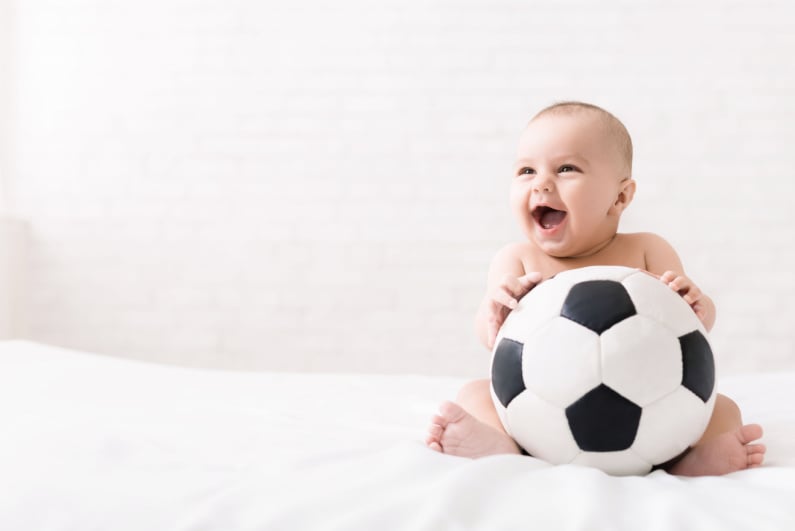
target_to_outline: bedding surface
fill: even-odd
[[[645,477],[610,477],[600,471],[571,465],[554,467],[527,456],[497,456],[476,460],[437,454],[422,444],[427,422],[441,400],[454,397],[463,380],[406,375],[247,373],[180,368],[117,359],[20,341],[0,342],[0,530],[34,530],[317,530],[575,529],[646,530],[793,530],[795,521],[795,373],[746,375],[719,380],[719,389],[740,403],[746,421],[763,423],[768,453],[766,466],[721,477],[679,478],[658,470]]]

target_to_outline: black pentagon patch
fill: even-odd
[[[604,384],[601,384],[584,395],[574,403],[566,408],[566,414],[571,432],[581,450],[595,452],[607,452],[624,450],[630,447],[635,439],[642,411],[641,407],[622,396]]]
[[[519,394],[526,389],[522,375],[522,360],[523,344],[517,341],[506,338],[502,338],[495,351],[492,363],[492,385],[495,393],[501,404],[505,407]]]
[[[572,287],[563,304],[561,316],[578,323],[599,334],[625,319],[636,314],[636,310],[632,301],[624,286],[619,282],[607,280],[582,281]]]
[[[706,402],[712,394],[715,383],[715,367],[713,354],[707,339],[697,330],[678,338],[682,352],[683,372],[682,385],[698,396],[702,401]]]

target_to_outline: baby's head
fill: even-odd
[[[535,122],[543,122],[542,118],[551,118],[560,117],[573,119],[584,129],[591,125],[595,125],[596,129],[591,132],[595,140],[601,140],[605,142],[604,147],[610,149],[612,155],[616,157],[615,162],[623,164],[626,178],[631,176],[633,153],[632,141],[628,131],[624,125],[616,116],[602,108],[592,104],[574,101],[567,101],[554,104],[543,109],[536,114],[528,124],[527,128]]]
[[[632,143],[626,128],[615,116],[596,106],[578,102],[565,102],[550,106],[539,112],[528,124],[520,138],[511,194],[512,208],[527,236],[549,255],[559,257],[574,257],[594,254],[606,246],[616,234],[621,213],[631,201],[635,190],[635,182],[631,179],[632,157]]]

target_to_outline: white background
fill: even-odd
[[[795,216],[794,212],[795,140],[795,4],[787,1],[487,1],[447,0],[261,2],[253,0],[0,1],[3,64],[1,169],[7,184],[9,209],[30,226],[27,338],[101,353],[189,365],[254,369],[407,372],[473,376],[486,373],[489,355],[475,340],[472,324],[492,254],[503,244],[521,237],[507,211],[507,193],[516,140],[525,122],[539,109],[558,100],[578,99],[602,105],[623,119],[635,140],[638,193],[621,229],[659,232],[678,248],[688,273],[716,300],[719,318],[712,337],[723,372],[795,368]]]

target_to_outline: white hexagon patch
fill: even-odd
[[[682,380],[682,358],[678,339],[670,331],[655,321],[644,316],[635,315],[615,325],[601,335],[602,363],[602,381],[620,394],[642,407],[670,393],[680,385]]]
[[[599,336],[592,331],[574,322],[562,317],[557,317],[531,335],[524,344],[522,372],[526,388],[534,392],[547,401],[561,408],[567,407],[587,392],[600,384],[600,365]]]

